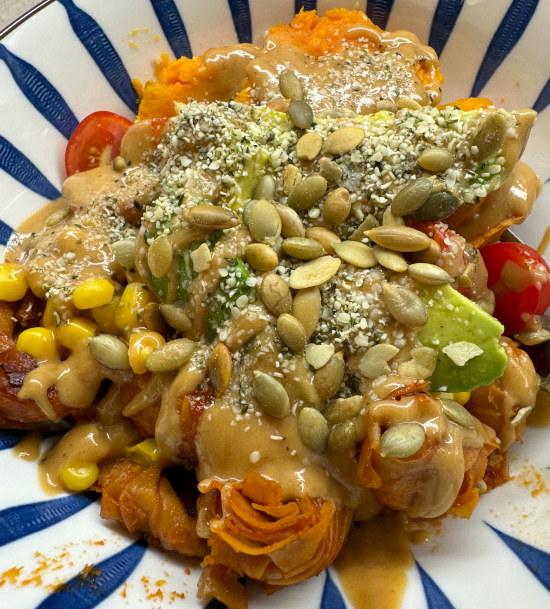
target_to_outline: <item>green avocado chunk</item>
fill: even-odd
[[[419,332],[417,336],[422,345],[438,349],[438,362],[434,373],[431,378],[430,389],[434,391],[457,392],[471,391],[481,386],[489,385],[503,374],[507,363],[506,351],[497,342],[505,329],[499,321],[485,312],[481,308],[448,285],[436,287],[426,287],[420,291],[420,296],[428,309],[429,321]],[[483,353],[475,356],[462,365],[457,365],[443,350],[451,344],[463,342],[470,343],[482,349]]]

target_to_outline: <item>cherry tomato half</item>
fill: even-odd
[[[488,272],[488,287],[494,291],[496,300],[494,316],[505,326],[505,334],[510,335],[522,328],[531,315],[543,315],[550,305],[550,268],[540,254],[533,248],[527,245],[516,243],[498,243],[480,250]]]
[[[124,117],[108,111],[98,111],[87,116],[76,128],[71,136],[66,149],[65,158],[66,171],[68,176],[97,167],[108,164],[120,153],[120,145],[123,135],[134,122]]]

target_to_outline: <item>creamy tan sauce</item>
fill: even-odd
[[[550,427],[550,393],[540,390],[537,394],[536,403],[534,408],[527,420],[527,425],[530,427]]]
[[[37,233],[41,232],[44,228],[45,223],[51,214],[62,209],[67,209],[67,203],[61,196],[53,201],[49,202],[27,218],[17,227],[17,231],[22,234]]]
[[[246,75],[246,67],[260,51],[259,47],[246,43],[236,45],[227,47],[213,48],[207,51],[203,56],[203,61],[207,68],[212,71],[213,76],[209,83],[208,91],[204,94],[212,100],[227,101],[239,92]]]
[[[343,589],[354,609],[400,609],[408,583],[407,571],[413,566],[414,560],[406,530],[401,520],[392,516],[379,516],[369,520],[356,524],[351,530],[346,544],[334,563]]]
[[[17,458],[27,461],[36,461],[40,454],[41,443],[44,435],[42,431],[36,430],[28,432],[18,444],[13,448],[12,453]]]

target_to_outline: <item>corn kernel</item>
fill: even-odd
[[[147,371],[146,362],[149,355],[158,347],[165,344],[165,340],[160,334],[150,331],[133,334],[130,339],[128,355],[132,369],[136,374],[143,374]]]
[[[162,459],[164,462],[164,455],[162,451],[158,446],[156,440],[153,438],[149,438],[134,446],[126,448],[126,457],[135,463],[149,467],[159,463]]]
[[[24,330],[19,336],[17,342],[17,349],[30,355],[38,361],[36,362],[42,362],[57,357],[57,348],[53,332],[50,328],[35,327]]]
[[[42,318],[41,325],[47,328],[56,328],[62,323],[67,321],[77,314],[77,310],[72,301],[66,301],[62,300],[56,296],[52,296],[46,303],[44,313]]]
[[[103,333],[112,334],[116,336],[122,336],[123,334],[117,327],[115,324],[115,316],[120,304],[121,299],[120,296],[115,296],[111,302],[105,305],[91,309],[91,313],[94,319]]]
[[[0,300],[8,302],[14,302],[23,298],[29,286],[29,284],[20,265],[11,263],[0,264]]]
[[[142,316],[146,305],[150,302],[155,302],[155,298],[153,294],[147,287],[140,283],[132,283],[127,285],[124,291],[118,308],[115,315],[115,324],[119,329],[128,334],[133,330],[137,328],[145,328],[145,323]]]
[[[471,392],[456,392],[458,393],[454,393],[454,397],[453,399],[460,404],[464,406],[469,400],[471,395]]]
[[[106,279],[96,279],[87,281],[79,285],[73,292],[73,304],[79,309],[83,310],[106,305],[112,301],[114,293],[114,286]]]
[[[81,467],[64,467],[61,471],[61,479],[64,485],[68,490],[75,491],[83,491],[87,489],[95,483],[99,476],[99,469],[97,465],[92,463]]]
[[[56,336],[58,343],[72,350],[79,344],[87,340],[87,338],[95,336],[98,332],[99,328],[97,324],[85,318],[78,317],[74,317],[67,322],[62,324],[56,331]]]

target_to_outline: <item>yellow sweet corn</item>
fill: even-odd
[[[99,469],[97,465],[92,463],[81,467],[64,467],[61,471],[61,479],[64,485],[68,490],[75,491],[83,491],[87,489],[95,483],[99,476]]]
[[[147,371],[146,362],[149,355],[158,347],[166,343],[162,335],[151,331],[134,333],[130,338],[128,354],[132,370],[137,374],[143,374]]]
[[[57,357],[57,347],[53,331],[48,328],[36,327],[24,330],[19,336],[17,340],[17,349],[30,355],[40,362]]]
[[[111,302],[105,305],[91,309],[91,313],[94,319],[103,333],[112,334],[116,336],[122,336],[123,334],[115,324],[115,316],[120,304],[121,299],[120,296],[115,296]]]
[[[56,296],[52,296],[46,303],[44,313],[42,318],[41,325],[47,328],[56,328],[62,323],[68,320],[77,314],[77,309],[72,301],[65,301],[60,299]]]
[[[73,304],[79,309],[84,310],[106,305],[112,301],[114,293],[114,285],[106,279],[93,279],[85,282],[76,287],[73,293]]]
[[[127,285],[124,291],[118,308],[115,315],[115,326],[128,335],[133,330],[137,328],[145,328],[145,323],[143,317],[143,313],[146,305],[151,302],[155,302],[155,297],[151,291],[142,283],[132,283]]]
[[[10,302],[14,302],[23,298],[29,286],[29,284],[20,265],[12,263],[4,263],[0,265],[0,300]]]
[[[99,331],[99,326],[95,323],[85,318],[79,317],[75,317],[57,327],[56,334],[57,342],[66,347],[72,350],[79,344],[91,337],[95,336]]]
[[[469,400],[471,396],[471,392],[456,392],[458,393],[454,393],[454,397],[453,399],[460,404],[464,406]]]
[[[149,438],[134,446],[126,448],[126,455],[132,462],[149,467],[156,465],[160,465],[165,459],[162,451],[158,446],[156,440],[153,438]]]

